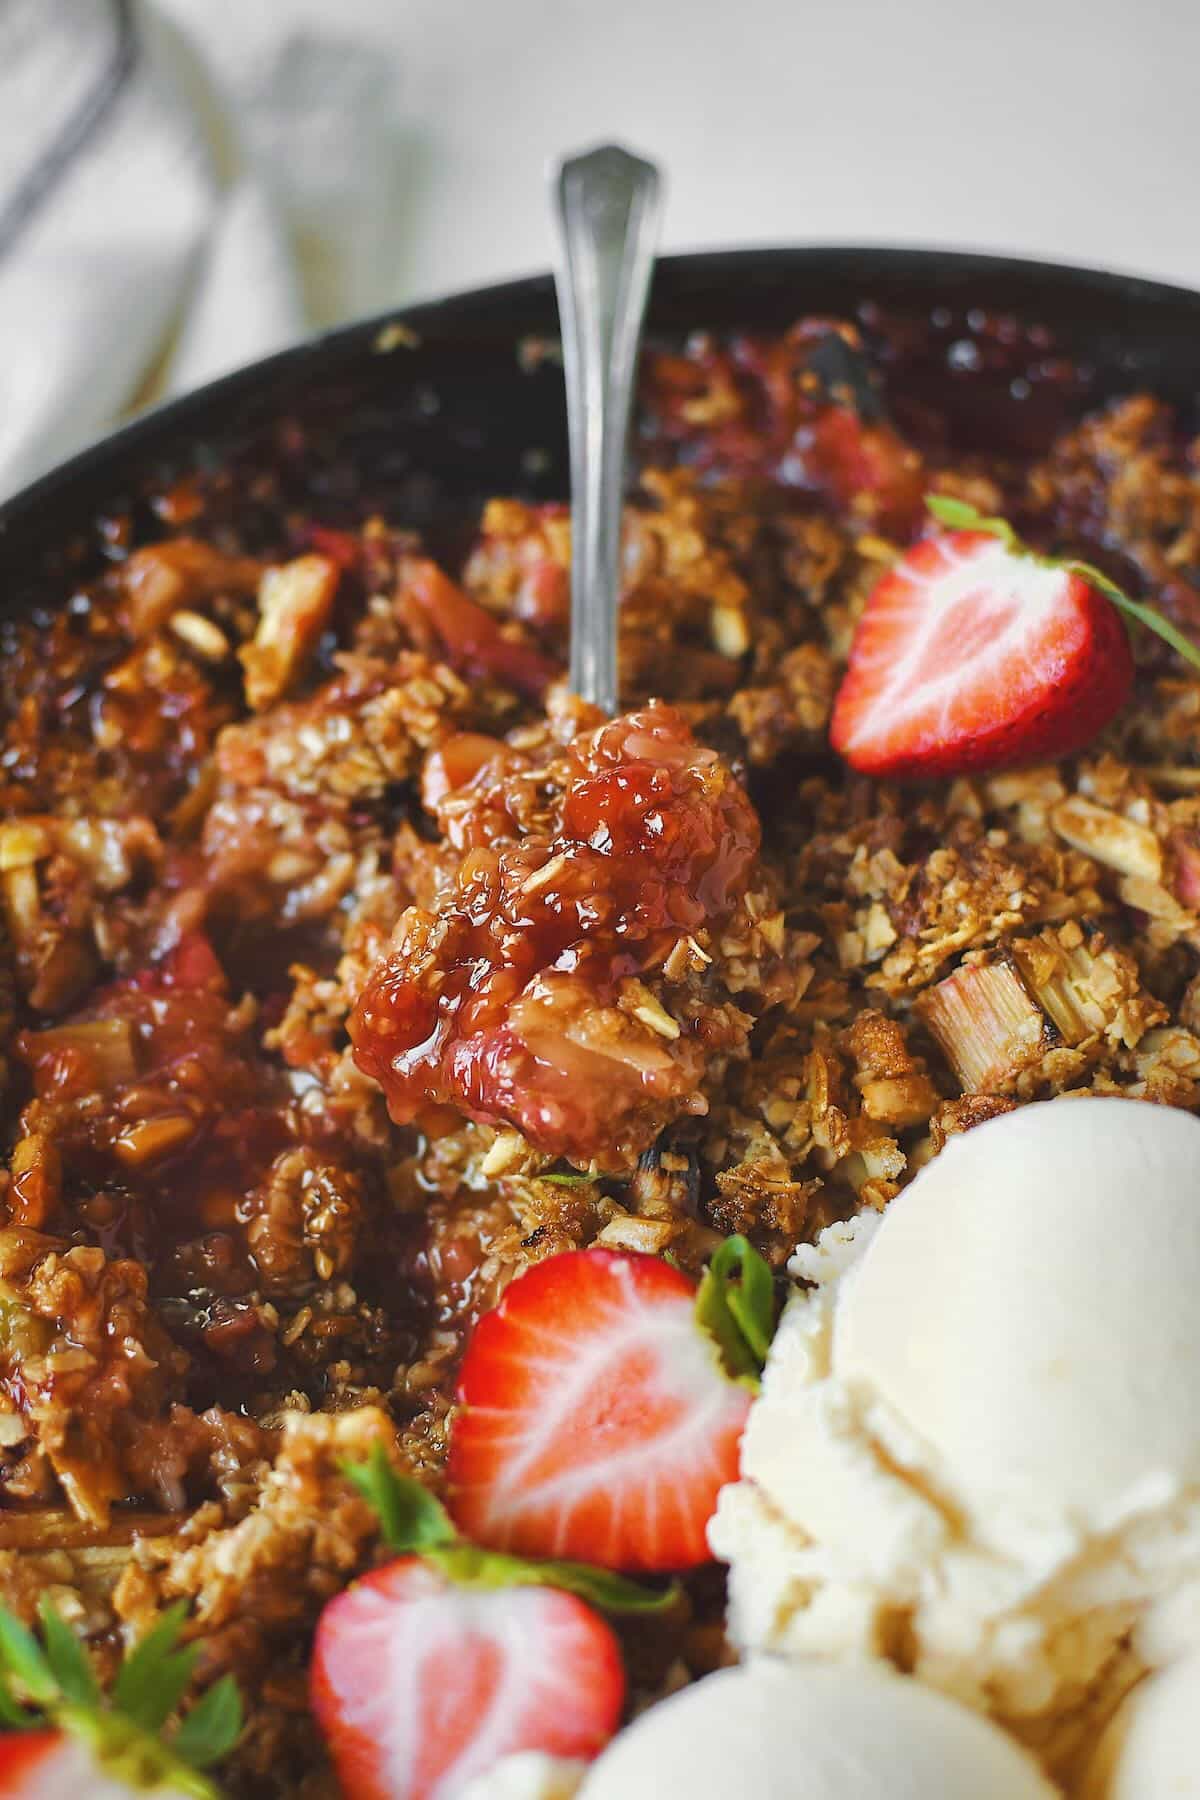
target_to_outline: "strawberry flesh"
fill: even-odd
[[[1111,720],[1129,695],[1134,663],[1125,626],[1111,602],[1078,575],[1013,551],[987,533],[963,531],[921,541],[885,574],[872,592],[854,638],[847,673],[836,700],[831,729],[832,745],[860,772],[893,778],[947,776],[1056,758],[1078,752]]]
[[[462,1365],[448,1467],[450,1509],[462,1532],[479,1543],[529,1556],[562,1557],[628,1570],[677,1570],[712,1560],[705,1533],[720,1487],[737,1476],[739,1443],[751,1396],[724,1376],[711,1341],[694,1320],[695,1286],[684,1274],[659,1258],[596,1249],[558,1254],[511,1283],[499,1307],[479,1321]]]
[[[0,1800],[129,1800],[144,1789],[136,1789],[120,1779],[106,1774],[87,1744],[57,1729],[0,1733]],[[178,1789],[160,1787],[153,1790],[158,1800],[184,1800]]]
[[[611,1628],[577,1597],[553,1589],[528,1586],[491,1589],[461,1588],[417,1557],[403,1557],[356,1582],[326,1606],[316,1632],[311,1673],[311,1706],[328,1743],[346,1800],[448,1800],[508,1754],[531,1749],[566,1758],[593,1759],[619,1725],[626,1688],[619,1648]]]

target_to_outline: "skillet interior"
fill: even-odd
[[[347,471],[393,521],[432,530],[487,493],[512,491],[534,499],[564,496],[567,483],[561,374],[554,360],[519,354],[530,339],[553,338],[557,324],[552,282],[543,276],[454,297],[352,325],[254,365],[139,419],[38,481],[0,509],[1,609],[12,614],[48,581],[87,574],[103,554],[95,516],[133,503],[145,479],[233,455],[251,472],[258,454],[279,457],[271,429],[285,413],[311,427],[303,465],[295,468],[296,500],[332,515]],[[888,249],[797,248],[738,251],[667,258],[658,266],[651,303],[650,331],[671,338],[706,326],[724,330],[783,327],[802,314],[852,315],[864,301],[903,315],[926,317],[939,306],[961,317],[974,307],[1049,326],[1059,347],[1090,369],[1088,401],[1141,386],[1192,410],[1200,380],[1200,294],[1126,276],[982,255]]]

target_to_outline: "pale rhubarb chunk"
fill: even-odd
[[[965,1093],[985,1093],[1004,1087],[1018,1071],[1035,1065],[1053,1040],[1046,1018],[1031,995],[1014,960],[1004,951],[966,964],[922,995],[916,1007],[942,1051]]]
[[[1098,1036],[1132,1048],[1151,1025],[1163,1022],[1165,1010],[1142,990],[1137,966],[1127,954],[1107,945],[1099,933],[1088,940],[1074,921],[1057,930],[1047,930],[1034,937],[1013,942],[1013,955],[1034,998],[1057,1029],[1062,1042],[1075,1048]]]
[[[1020,1091],[1024,1097],[1035,1091],[1041,1079],[1072,1077],[1087,1071],[1104,1044],[1131,1048],[1167,1016],[1160,1004],[1142,989],[1136,963],[1097,934],[1087,939],[1076,922],[1015,941],[1003,951],[977,954],[923,996],[916,1006],[966,1093]]]

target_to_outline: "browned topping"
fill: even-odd
[[[322,1601],[379,1553],[373,1523],[337,1466],[379,1436],[423,1479],[440,1480],[457,1361],[470,1326],[527,1264],[593,1241],[672,1257],[696,1272],[723,1232],[746,1231],[777,1268],[830,1221],[884,1205],[950,1137],[1031,1098],[1096,1091],[1200,1109],[1200,682],[1143,641],[1136,702],[1085,755],[1061,765],[899,792],[844,775],[826,751],[828,715],[856,619],[876,578],[905,548],[926,485],[1014,518],[1032,543],[1094,557],[1189,627],[1200,621],[1200,473],[1169,409],[1145,395],[1081,418],[1082,378],[1011,321],[917,326],[808,320],[780,339],[698,340],[648,364],[640,484],[627,507],[621,653],[624,718],[606,725],[563,694],[571,533],[565,507],[500,497],[484,506],[476,534],[423,545],[363,499],[360,477],[319,434],[293,422],[230,468],[201,471],[105,525],[106,560],[76,592],[48,575],[38,616],[5,625],[0,680],[0,993],[6,1134],[0,1189],[0,1591],[28,1618],[41,1585],[88,1637],[99,1664],[175,1596],[194,1601],[207,1673],[234,1668],[253,1702],[247,1742],[223,1779],[234,1795],[319,1794],[326,1778],[303,1698],[308,1635]],[[701,1578],[675,1622],[630,1638],[638,1698],[721,1658],[720,1593]],[[930,369],[964,336],[980,343],[983,371],[931,384]],[[978,397],[1001,438],[968,455],[950,448]]]

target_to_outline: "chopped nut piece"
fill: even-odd
[[[10,1218],[16,1223],[38,1229],[44,1226],[59,1201],[62,1179],[62,1161],[56,1146],[43,1132],[33,1132],[19,1139],[13,1150],[10,1166],[11,1178],[8,1196]]]
[[[1194,913],[1180,903],[1179,899],[1158,882],[1131,876],[1123,879],[1118,888],[1121,899],[1128,905],[1147,914],[1153,919],[1177,928],[1181,932],[1194,926]]]
[[[1117,813],[1075,795],[1062,801],[1052,809],[1050,819],[1055,832],[1075,848],[1123,874],[1157,882],[1162,875],[1162,852],[1158,841],[1150,830]]]
[[[203,615],[187,610],[182,610],[175,613],[170,620],[170,629],[177,637],[205,661],[216,664],[224,660],[231,654],[229,640],[218,626]]]
[[[7,867],[0,876],[0,889],[3,893],[4,907],[9,927],[18,945],[30,942],[37,931],[41,911],[36,869],[31,862]]]
[[[944,1103],[930,1119],[931,1147],[934,1153],[940,1152],[950,1137],[962,1133],[1003,1114],[1015,1110],[1017,1101],[994,1095],[967,1095],[959,1099]]]
[[[23,820],[0,826],[0,873],[31,867],[50,854],[52,846],[49,834],[41,825],[29,820]]]
[[[1200,791],[1200,768],[1185,766],[1157,766],[1145,767],[1140,771],[1148,781],[1186,793],[1195,793]]]
[[[481,1175],[490,1179],[510,1172],[522,1163],[528,1153],[528,1146],[523,1136],[515,1131],[506,1131],[498,1134],[479,1165]]]
[[[621,1006],[655,1034],[670,1041],[677,1040],[682,1033],[679,1024],[665,1009],[648,988],[638,981],[628,981],[622,986]]]
[[[131,1126],[114,1140],[113,1151],[126,1167],[139,1167],[180,1148],[195,1132],[195,1121],[188,1113],[162,1115]]]
[[[294,683],[309,658],[329,618],[339,577],[336,564],[324,556],[309,554],[263,574],[258,593],[260,620],[254,641],[238,652],[245,669],[246,698],[253,710],[260,712],[280,698]]]
[[[927,1077],[907,1075],[893,1078],[878,1078],[865,1081],[861,1087],[863,1111],[867,1117],[897,1128],[901,1128],[926,1121],[938,1097]]]
[[[720,654],[733,660],[743,657],[750,647],[750,638],[743,609],[726,606],[720,606],[713,609],[711,625],[713,642]]]
[[[923,1061],[911,1053],[899,1023],[872,1008],[859,1013],[845,1035],[845,1043],[856,1064],[855,1084],[861,1095],[864,1116],[898,1129],[925,1121],[941,1099],[927,1075]]]
[[[606,1247],[650,1254],[660,1254],[679,1233],[678,1222],[626,1216],[620,1216],[611,1220],[597,1236],[594,1243]]]

